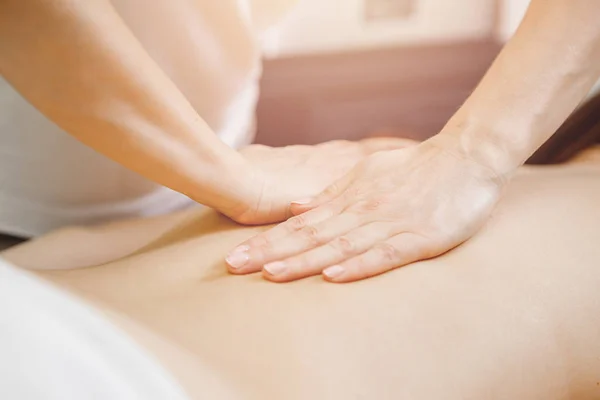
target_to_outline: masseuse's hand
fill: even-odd
[[[251,145],[239,151],[253,168],[249,173],[253,180],[247,187],[252,189],[247,201],[237,210],[226,214],[238,222],[246,224],[264,224],[284,221],[291,216],[290,202],[298,199],[317,195],[331,184],[346,174],[358,163],[375,152],[412,146],[418,143],[411,140],[395,138],[373,138],[355,142],[345,141],[333,141],[313,146],[299,145],[275,148],[261,145]]]
[[[262,270],[267,279],[279,282],[288,281],[323,273],[326,279],[335,282],[347,282],[372,276],[412,262],[436,256],[458,245],[473,235],[485,222],[497,201],[503,184],[492,170],[476,162],[430,140],[416,146],[373,154],[320,194],[309,201],[293,205],[293,211],[297,216],[243,243],[230,253],[227,259],[231,272],[243,274]]]

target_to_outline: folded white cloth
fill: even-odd
[[[90,399],[124,400],[187,399],[185,392],[155,360],[132,340],[78,299],[26,272],[8,264],[5,260],[0,259],[0,398],[20,400],[39,399],[51,400]]]

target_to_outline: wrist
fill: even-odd
[[[523,164],[527,158],[525,149],[517,143],[510,142],[509,135],[504,135],[500,129],[491,124],[481,123],[475,120],[466,118],[459,118],[455,115],[437,135],[428,140],[461,158],[470,160],[489,170],[495,179],[503,183],[508,181],[515,172],[517,168]]]
[[[244,158],[235,150],[228,148],[226,152],[210,160],[203,159],[203,163],[209,163],[201,167],[194,168],[195,172],[192,180],[186,183],[186,189],[180,191],[197,202],[214,209],[228,216],[234,215],[253,203],[256,184],[259,175],[255,167]]]

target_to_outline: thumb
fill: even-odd
[[[346,174],[346,175],[329,186],[315,197],[296,200],[291,202],[290,206],[290,210],[293,215],[298,215],[320,206],[333,200],[340,196],[352,182],[352,174]]]

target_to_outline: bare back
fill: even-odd
[[[65,271],[39,271],[40,275],[88,299],[162,360],[194,398],[220,393],[217,398],[248,399],[588,399],[600,398],[600,219],[600,167],[589,165],[524,170],[514,181],[504,199],[483,231],[464,245],[440,257],[408,266],[375,278],[351,284],[335,285],[316,277],[287,284],[266,283],[259,275],[229,276],[222,261],[227,250],[263,228],[241,228],[209,210],[192,211],[182,223],[131,256],[96,267]]]

